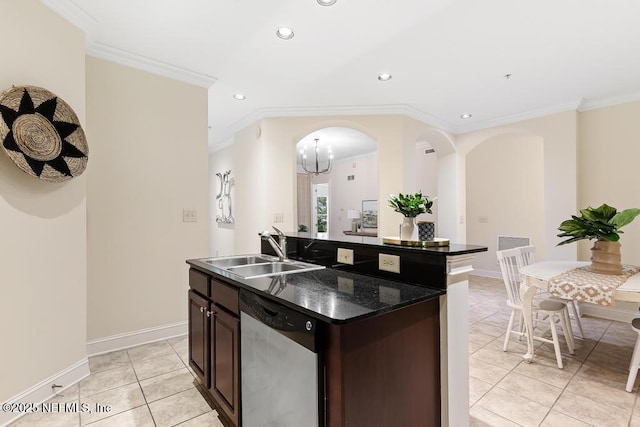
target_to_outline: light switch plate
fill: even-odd
[[[197,222],[197,210],[195,209],[183,209],[183,222]]]
[[[283,218],[284,214],[280,212],[281,213],[274,213],[274,223],[281,223],[283,222]]]
[[[385,271],[396,273],[400,274],[400,256],[385,254],[379,253],[379,269]]]
[[[338,248],[337,253],[337,261],[340,263],[352,265],[354,264],[354,254],[353,250],[344,248]]]

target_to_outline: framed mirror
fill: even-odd
[[[378,200],[362,200],[362,228],[365,229],[369,228],[372,229],[377,229],[378,219]]]

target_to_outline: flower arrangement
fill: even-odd
[[[433,202],[436,198],[430,199],[419,191],[412,194],[405,194],[399,193],[398,196],[391,194],[389,200],[389,206],[395,209],[393,210],[400,213],[407,217],[415,217],[420,214],[425,213],[432,213],[431,209]]]

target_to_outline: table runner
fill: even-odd
[[[586,302],[606,306],[613,305],[613,296],[617,288],[621,286],[628,278],[640,272],[640,268],[635,266],[627,265],[623,265],[623,274],[619,275],[611,275],[596,273],[590,270],[591,266],[586,266],[573,269],[554,277],[549,280],[548,293],[553,296],[565,299],[572,299],[581,302]]]

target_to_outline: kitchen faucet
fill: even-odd
[[[272,227],[278,234],[279,243],[275,241],[275,240],[269,231],[263,231],[260,235],[262,239],[268,241],[277,254],[281,262],[287,260],[287,256],[286,237],[284,233],[280,230],[274,226]]]

